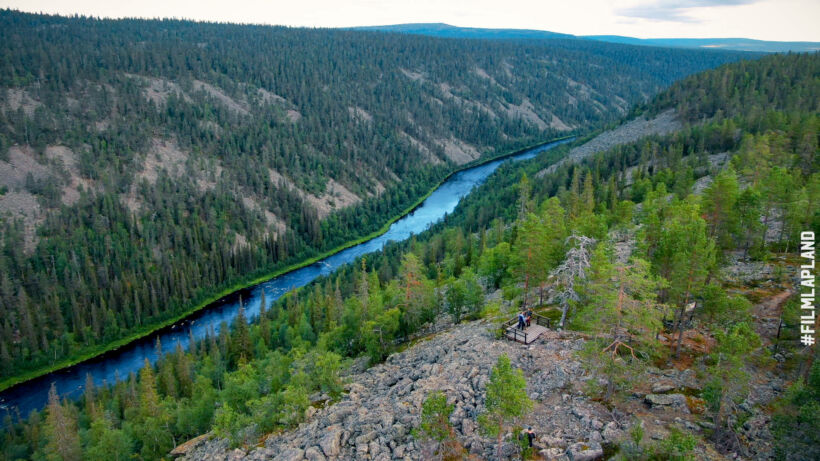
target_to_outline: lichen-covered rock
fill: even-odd
[[[343,431],[339,426],[330,426],[325,429],[325,433],[320,439],[318,443],[326,457],[334,457],[339,454],[341,446],[341,438]]]
[[[600,443],[593,441],[588,442],[579,442],[572,445],[567,449],[566,454],[571,461],[592,461],[603,457],[603,449]]]
[[[689,413],[686,396],[682,394],[647,394],[644,399],[651,407],[670,407],[677,411]]]

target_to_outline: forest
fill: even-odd
[[[820,230],[820,166],[817,159],[820,56],[803,54],[774,56],[725,65],[680,81],[634,112],[653,113],[672,107],[688,122],[682,131],[619,146],[538,178],[537,173],[566,154],[569,147],[543,153],[531,161],[506,165],[460,204],[455,213],[421,235],[388,248],[267,306],[261,318],[249,326],[243,317],[186,352],[181,349],[120,382],[100,388],[89,385],[80,401],[62,400],[54,393],[46,409],[14,423],[9,418],[2,445],[5,459],[159,459],[181,442],[209,431],[239,447],[252,447],[268,433],[298,426],[318,394],[333,402],[345,393],[344,369],[358,356],[377,364],[443,316],[455,324],[476,319],[508,319],[512,313],[531,306],[569,330],[590,334],[580,355],[589,371],[601,379],[589,380],[589,395],[613,405],[630,393],[636,377],[650,365],[680,359],[683,331],[691,327],[708,332],[716,341],[710,352],[690,359],[708,384],[695,396],[712,427],[698,436],[678,434],[669,441],[653,445],[637,436],[623,441],[615,454],[620,459],[685,459],[696,443],[710,443],[721,453],[739,453],[745,442],[738,434],[748,411],[742,404],[754,372],[778,366],[793,384],[771,408],[775,453],[778,459],[817,459],[820,444],[816,410],[820,405],[820,368],[816,348],[800,348],[796,341],[797,329],[787,327],[774,345],[763,345],[752,310],[754,288],[729,284],[720,271],[733,261],[771,261],[789,257],[800,230]],[[431,394],[425,403],[422,423],[415,437],[439,440],[439,450],[460,450],[446,416],[452,411],[441,395]],[[526,403],[497,411],[490,403],[477,421],[488,436],[507,430],[507,413],[524,411]],[[799,308],[796,294],[786,303],[782,316],[786,325],[796,325]],[[508,362],[500,359],[493,380],[511,376],[509,383],[522,386]],[[616,247],[625,235],[636,242],[630,255],[621,257]],[[504,400],[504,390],[491,382],[487,397]],[[777,350],[792,357],[779,366],[772,363]],[[576,259],[586,266],[583,277],[570,270]],[[501,292],[501,297],[488,301],[488,294]]]
[[[374,233],[461,165],[611,122],[681,77],[751,55],[736,53],[639,47],[574,40],[512,41],[451,40],[375,32],[216,24],[171,20],[110,20],[30,14],[0,10],[0,388],[102,351],[115,344],[174,321],[219,294]]]

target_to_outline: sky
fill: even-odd
[[[441,22],[464,27],[536,29],[578,35],[622,35],[643,38],[703,38],[738,37],[782,41],[820,41],[820,0],[445,0],[136,0],[0,0],[0,6],[24,11],[109,17],[178,18],[211,21],[317,27],[342,27],[420,22]]]

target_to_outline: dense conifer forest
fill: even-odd
[[[172,20],[116,20],[38,15],[2,10],[0,20],[0,383],[104,350],[106,346],[172,320],[216,294],[371,233],[414,202],[459,165],[613,121],[678,78],[746,56],[742,54],[636,47],[573,40],[493,41],[448,40],[386,33],[200,23]]]
[[[721,453],[740,452],[745,442],[738,434],[748,411],[742,406],[752,374],[771,365],[774,350],[791,354],[783,368],[793,385],[772,409],[775,451],[782,459],[816,459],[820,433],[814,413],[820,403],[820,361],[811,362],[816,349],[798,347],[795,328],[784,330],[775,347],[764,346],[751,311],[754,288],[725,283],[721,269],[731,261],[760,261],[787,258],[801,229],[820,231],[820,166],[817,159],[820,61],[817,54],[774,56],[722,66],[679,82],[635,112],[654,114],[673,107],[687,123],[681,131],[620,146],[541,176],[537,173],[567,154],[569,147],[549,151],[528,162],[507,165],[462,202],[455,213],[429,231],[370,256],[268,306],[258,321],[248,326],[243,317],[187,352],[180,350],[114,386],[96,389],[90,384],[80,402],[62,401],[54,394],[46,410],[11,425],[3,437],[4,458],[124,459],[136,453],[142,459],[159,459],[180,442],[211,430],[235,446],[253,447],[266,434],[302,423],[313,394],[325,394],[332,402],[342,394],[347,360],[365,355],[372,364],[380,361],[437,319],[447,316],[455,323],[478,318],[506,320],[517,310],[531,306],[571,330],[590,333],[581,355],[588,370],[599,378],[589,380],[589,395],[615,406],[632,388],[634,378],[650,365],[679,359],[684,329],[696,328],[714,337],[714,347],[690,363],[708,383],[695,398],[712,427],[698,436],[679,434],[664,443],[650,445],[639,437],[622,441],[615,454],[623,459],[685,459],[697,443],[708,443]],[[442,396],[433,393],[425,404],[425,418],[417,437],[454,433],[446,417],[448,407]],[[800,307],[794,295],[783,311],[785,325],[796,325]],[[578,254],[587,264],[584,277],[566,277]],[[478,423],[497,420],[503,429],[506,413],[488,408]],[[507,374],[523,390],[508,361],[500,360],[495,375]],[[623,259],[615,246],[629,235],[635,246]],[[485,294],[502,293],[488,302]],[[447,448],[459,451],[456,439]]]

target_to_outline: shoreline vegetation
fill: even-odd
[[[98,346],[87,352],[73,358],[67,358],[47,367],[43,367],[0,381],[0,392],[52,373],[68,368],[117,350],[122,347],[151,335],[184,320],[223,298],[237,292],[254,286],[274,278],[310,265],[352,247],[383,235],[393,223],[414,211],[436,190],[454,175],[462,171],[519,154],[548,144],[571,139],[578,135],[567,135],[519,148],[494,156],[478,159],[458,167],[445,176],[410,206],[386,221],[384,225],[376,231],[353,240],[315,256],[276,270],[267,272],[255,277],[251,275],[248,279],[238,282],[214,295],[206,297],[204,301],[194,302],[194,307],[171,318],[146,327],[128,336],[104,345]]]

